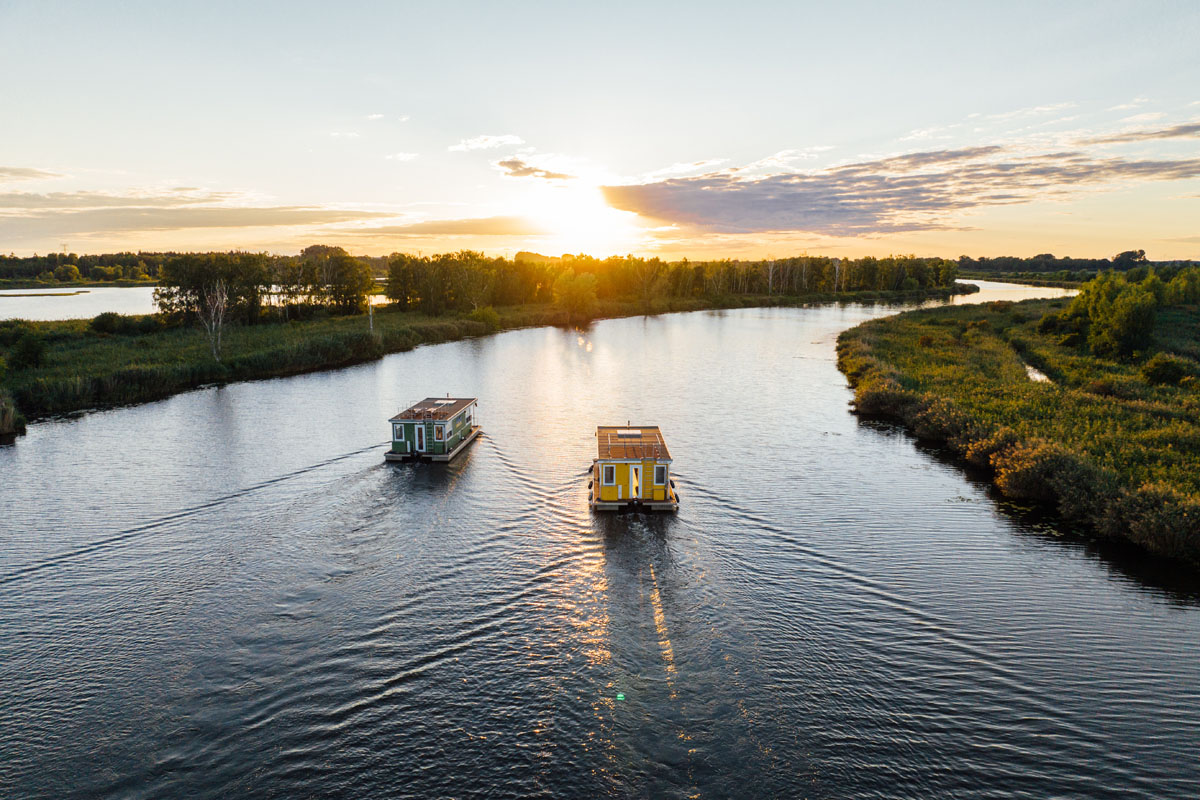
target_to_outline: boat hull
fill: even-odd
[[[392,462],[419,461],[447,462],[451,461],[463,452],[482,432],[480,426],[474,426],[464,438],[452,451],[442,454],[437,454],[425,452],[401,453],[396,453],[389,450],[385,454],[385,461]]]

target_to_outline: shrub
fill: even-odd
[[[1063,336],[1058,339],[1058,344],[1063,347],[1077,350],[1082,348],[1086,341],[1082,333],[1078,332],[1072,332]]]
[[[164,320],[157,315],[150,314],[142,316],[137,322],[136,325],[137,332],[143,334],[148,334],[156,332],[164,328],[165,326]]]
[[[43,363],[46,349],[46,343],[44,337],[32,332],[23,335],[15,344],[10,354],[12,368],[16,370],[38,367]]]
[[[26,423],[24,418],[16,409],[11,397],[4,393],[0,393],[0,435],[25,434]]]
[[[500,326],[500,318],[498,313],[491,305],[486,307],[475,309],[468,316],[469,319],[483,324],[488,332],[493,332],[499,330]]]
[[[926,334],[920,336],[918,342],[919,346],[927,348],[932,347],[934,343],[934,338],[930,335]]]
[[[1049,502],[1056,499],[1049,479],[1068,455],[1064,449],[1044,442],[1022,443],[995,453],[991,460],[996,472],[996,483],[1005,496],[1017,499],[1025,499]]]
[[[1089,382],[1082,387],[1085,392],[1099,396],[1106,397],[1118,396],[1117,388],[1112,381],[1103,379],[1098,379]]]
[[[1053,332],[1058,330],[1061,320],[1060,314],[1054,313],[1050,313],[1042,317],[1037,326],[1038,333],[1045,334]]]
[[[123,325],[123,317],[119,314],[115,312],[104,312],[94,317],[89,326],[89,327],[98,333],[111,334],[121,332]]]
[[[0,320],[0,347],[10,347],[24,335],[33,329],[27,321],[19,319]]]
[[[948,442],[959,445],[955,449],[962,450],[970,439],[973,428],[970,416],[962,412],[950,402],[941,398],[923,401],[910,407],[906,416],[906,421],[918,438],[939,442]]]
[[[1178,385],[1182,379],[1193,372],[1193,362],[1178,356],[1159,352],[1141,366],[1140,371],[1142,376],[1148,383],[1164,385]]]
[[[917,399],[913,393],[903,389],[897,381],[889,378],[872,378],[860,382],[856,392],[856,406],[859,412],[866,414],[901,416]]]
[[[1145,484],[1136,490],[1124,493],[1113,505],[1109,519],[1102,521],[1102,532],[1110,536],[1127,538],[1148,549],[1166,556],[1189,558],[1200,563],[1200,543],[1193,533],[1200,528],[1200,504],[1161,483]]]
[[[991,467],[993,456],[1003,451],[1017,446],[1020,442],[1018,435],[1011,429],[1004,426],[984,436],[971,440],[963,449],[963,454],[967,461],[979,467]]]

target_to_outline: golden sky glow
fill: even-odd
[[[354,2],[334,13],[318,2],[289,4],[287,13],[218,2],[178,11],[139,5],[12,3],[0,5],[0,25],[10,36],[0,55],[0,74],[23,76],[0,97],[8,121],[0,164],[0,249],[10,252],[245,249],[293,252],[319,241],[364,254],[471,249],[510,255],[518,251],[749,258],[793,253],[1101,256],[1142,247],[1155,259],[1200,256],[1200,59],[1195,59],[1200,7],[1187,3],[1031,3],[924,15],[877,4],[692,6],[687,13],[617,3],[602,16],[575,9],[550,18],[531,7],[413,8]],[[55,59],[44,59],[39,31],[56,31]],[[999,47],[981,47],[976,32],[984,28]]]

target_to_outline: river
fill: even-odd
[[[833,361],[837,333],[895,308],[854,305],[703,312],[597,322],[584,332],[541,327],[418,349],[342,370],[203,389],[145,405],[35,423],[17,445],[0,449],[0,796],[29,798],[430,797],[1096,797],[1194,798],[1200,794],[1200,584],[1136,554],[1096,548],[1035,513],[997,499],[983,482],[891,425],[860,420],[848,412],[851,393]],[[678,515],[594,515],[585,502],[596,424],[661,424],[683,503]],[[385,465],[386,419],[409,401],[441,394],[478,396],[485,435],[451,465]],[[987,284],[970,301],[1056,293]]]

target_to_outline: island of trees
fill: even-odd
[[[1045,503],[1097,536],[1131,541],[1152,552],[1200,563],[1200,267],[1177,268],[1169,279],[1148,268],[1139,272],[1106,272],[1088,282],[1074,299],[928,309],[872,321],[845,332],[839,339],[839,365],[854,386],[858,411],[900,420],[920,438],[944,444],[967,462],[990,471],[1000,492],[1012,498]],[[1049,380],[1032,380],[1027,366],[1040,371]]]

